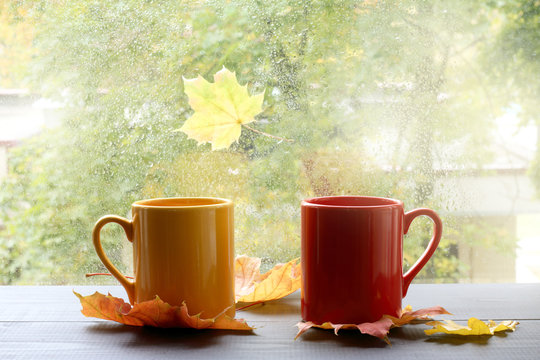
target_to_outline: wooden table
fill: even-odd
[[[392,329],[390,333],[391,347],[379,339],[351,331],[342,331],[338,337],[330,331],[312,329],[295,341],[296,324],[300,319],[300,296],[298,292],[278,301],[270,302],[237,313],[237,317],[242,317],[257,329],[252,332],[221,331],[217,330],[163,329],[131,327],[96,319],[86,318],[80,313],[81,306],[72,289],[86,296],[97,290],[103,293],[110,292],[113,296],[126,297],[121,287],[71,286],[0,286],[0,360],[17,359],[186,359],[212,358],[221,359],[281,359],[285,358],[328,359],[342,358],[389,359],[540,359],[540,284],[449,284],[439,285],[413,284],[403,304],[410,304],[416,309],[437,305],[441,305],[454,314],[445,318],[461,321],[473,316],[485,320],[519,320],[517,331],[491,337],[486,336],[462,338],[443,335],[426,336],[423,331],[428,326],[421,324]]]

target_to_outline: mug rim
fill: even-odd
[[[169,197],[167,198],[154,198],[135,201],[131,206],[135,208],[141,208],[162,209],[166,210],[177,209],[212,208],[223,207],[232,205],[234,201],[225,198],[209,197]],[[197,203],[189,204],[189,201],[208,201],[208,203],[198,204]],[[186,204],[175,204],[173,202],[186,201]],[[168,202],[173,203],[169,205],[163,204]],[[162,203],[160,204],[154,204],[156,203]]]
[[[403,202],[400,200],[389,198],[371,196],[349,195],[339,195],[337,196],[329,196],[315,197],[309,198],[302,200],[301,205],[303,207],[329,208],[340,209],[373,209],[393,207],[397,206],[399,207],[403,207]],[[367,205],[346,204],[318,203],[318,201],[325,201],[342,200],[344,199],[356,199],[372,201],[376,201],[380,202],[379,204]]]

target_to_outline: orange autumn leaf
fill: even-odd
[[[259,258],[243,256],[240,256],[235,259],[234,265],[235,281],[235,294],[237,300],[253,292],[256,282],[260,280],[260,271],[261,259]]]
[[[278,264],[264,274],[260,274],[261,259],[256,257],[238,256],[235,260],[234,264],[235,282],[235,290],[236,302],[261,302],[279,299],[292,293],[300,288],[301,280],[301,265],[298,261],[298,257],[284,264]],[[111,276],[107,273],[92,273],[86,275],[87,277],[103,275]]]
[[[334,324],[327,322],[319,325],[312,322],[301,322],[297,324],[299,330],[295,338],[297,338],[311,328],[333,329],[335,334],[338,335],[339,330],[343,329],[348,330],[352,330],[356,329],[365,334],[377,337],[389,344],[390,342],[387,335],[391,328],[398,327],[408,324],[415,320],[427,320],[431,315],[446,314],[451,314],[443,308],[439,306],[413,311],[411,307],[407,306],[402,312],[399,318],[387,315],[385,315],[377,321],[372,323],[352,324]]]
[[[292,293],[300,288],[301,280],[301,265],[296,258],[284,264],[279,264],[264,274],[260,274],[260,268],[261,260],[258,258],[253,258],[245,256],[238,256],[235,261],[235,289],[237,302],[261,302],[279,299]]]
[[[186,304],[184,303],[180,306],[172,306],[164,302],[158,297],[152,300],[139,303],[132,306],[128,303],[125,303],[123,299],[117,298],[110,295],[106,296],[97,292],[92,295],[84,296],[74,292],[81,302],[83,308],[81,312],[86,316],[115,321],[123,324],[135,326],[150,326],[164,328],[171,328],[176,327],[180,328],[211,329],[246,330],[253,330],[243,319],[234,319],[224,314],[225,308],[223,313],[211,319],[202,319],[199,314],[195,315],[190,315]]]

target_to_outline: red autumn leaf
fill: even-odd
[[[110,295],[106,296],[97,292],[92,295],[84,296],[74,292],[81,302],[83,308],[81,312],[86,316],[115,321],[123,324],[135,326],[149,326],[165,328],[171,328],[175,327],[180,328],[241,330],[253,330],[243,319],[234,319],[224,314],[226,310],[225,308],[223,313],[211,319],[202,319],[199,314],[191,316],[185,303],[180,306],[172,306],[164,302],[158,297],[152,300],[136,304],[133,306],[121,299]]]
[[[398,327],[409,323],[415,320],[428,320],[431,316],[436,315],[444,314],[451,315],[450,313],[440,306],[431,307],[422,309],[416,311],[412,311],[412,307],[408,306],[402,310],[401,316],[398,318],[390,316],[385,316],[393,320],[393,327]]]
[[[386,315],[377,321],[372,323],[352,324],[334,324],[327,322],[319,325],[312,322],[299,322],[297,326],[299,330],[295,338],[297,338],[311,328],[333,329],[335,334],[338,335],[339,330],[346,329],[357,329],[362,333],[377,337],[390,344],[390,342],[387,335],[391,328],[395,327],[399,327],[409,323],[415,320],[427,320],[431,315],[444,314],[451,314],[443,308],[439,306],[418,310],[413,312],[409,305],[402,312],[401,316],[398,318]]]
[[[373,323],[351,324],[334,324],[327,322],[319,325],[312,322],[301,322],[297,324],[299,330],[295,338],[296,339],[312,327],[324,329],[333,329],[335,334],[338,335],[339,330],[351,330],[358,329],[361,333],[377,337],[383,340],[390,345],[387,335],[393,324],[391,319],[384,317]]]

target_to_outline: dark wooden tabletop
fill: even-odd
[[[245,318],[256,329],[252,332],[209,330],[140,328],[85,317],[80,313],[81,305],[71,290],[87,295],[97,291],[125,298],[125,293],[121,287],[71,286],[0,286],[0,359],[159,359],[163,358],[186,359],[212,358],[223,359],[281,359],[285,358],[328,359],[340,358],[393,359],[540,359],[540,284],[449,284],[439,285],[413,284],[403,302],[404,306],[410,303],[414,310],[439,304],[455,315],[441,317],[465,324],[469,316],[487,320],[516,320],[520,322],[516,331],[496,336],[462,337],[443,335],[426,336],[423,331],[430,327],[421,324],[392,329],[389,335],[391,346],[378,339],[352,331],[342,331],[338,337],[330,331],[311,329],[297,340],[293,340],[297,331],[295,325],[300,319],[300,296],[298,292],[278,301],[270,302],[237,313],[237,317]]]

